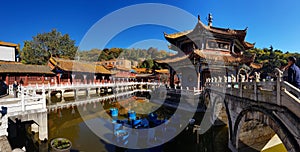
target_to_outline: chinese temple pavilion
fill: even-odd
[[[23,64],[19,62],[7,61],[0,61],[0,80],[5,81],[6,85],[11,85],[16,81],[22,85],[35,84],[45,84],[52,83],[54,84],[55,77],[55,73],[52,72],[48,66],[44,65],[29,65]]]
[[[77,82],[78,83],[90,83],[102,80],[102,81],[107,80],[108,80],[110,75],[111,75],[111,72],[104,67],[102,65],[95,62],[88,62],[72,60],[65,59],[59,58],[51,57],[48,62],[48,65],[55,74],[56,72],[57,78],[57,82],[55,83],[62,84],[69,84]]]
[[[174,88],[174,78],[175,74],[180,80],[183,87],[194,87],[200,90],[203,85],[206,78],[215,77],[226,79],[232,75],[236,76],[242,64],[251,67],[255,67],[253,62],[256,55],[248,56],[243,55],[243,52],[254,47],[254,43],[245,42],[245,38],[247,33],[247,29],[237,30],[226,28],[221,28],[212,26],[212,17],[209,13],[208,20],[208,25],[203,24],[198,15],[198,21],[194,29],[188,31],[171,34],[164,33],[165,39],[171,44],[170,48],[178,53],[170,58],[156,60],[159,64],[163,64],[169,67],[170,75],[170,87]]]

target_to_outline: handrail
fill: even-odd
[[[38,90],[42,88],[48,89],[65,88],[65,89],[72,88],[85,88],[89,87],[93,88],[102,87],[111,87],[122,86],[139,85],[158,85],[158,86],[162,85],[161,83],[151,82],[123,82],[119,83],[113,82],[110,82],[106,83],[86,83],[88,84],[81,83],[65,84],[61,84],[49,85],[51,84],[45,85],[31,85],[25,86],[23,87],[30,88],[31,88],[35,90]]]
[[[300,103],[300,89],[297,88],[291,84],[285,81],[283,81],[282,85],[281,83],[283,93],[284,93],[289,96]]]
[[[119,90],[118,94],[114,94],[110,96],[112,97],[116,97],[136,92],[137,91],[150,91],[152,90],[147,87],[147,89],[146,89],[135,87],[138,85],[158,86],[162,85],[162,84],[154,82],[118,82],[120,83],[113,82],[110,82],[106,83],[92,83],[88,84],[78,83],[62,85],[37,85],[19,86],[18,91],[19,93],[18,98],[14,98],[0,99],[1,106],[2,105],[8,107],[8,112],[12,113],[17,112],[25,112],[28,110],[46,110],[46,96],[45,94],[46,90],[73,89],[82,89],[107,87],[118,88],[117,90]],[[37,94],[37,91],[42,91],[42,95]],[[10,90],[12,91],[12,86],[10,86]],[[106,96],[102,99],[108,98],[110,98]]]
[[[300,103],[300,90],[291,84],[287,82],[282,80],[282,71],[276,69],[275,73],[277,77],[277,81],[270,80],[272,81],[266,81],[240,82],[222,82],[222,79],[212,78],[207,80],[205,84],[205,88],[217,92],[224,93],[235,96],[249,99],[253,101],[256,101],[268,103],[275,104],[279,106],[284,106],[288,109],[294,113],[299,113]]]

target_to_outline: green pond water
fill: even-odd
[[[48,122],[49,140],[59,137],[63,137],[69,139],[72,143],[72,151],[99,152],[97,151],[103,152],[132,151],[160,151],[171,152],[175,151],[208,152],[222,152],[231,151],[227,148],[228,140],[228,133],[227,126],[216,126],[212,127],[204,134],[197,137],[196,133],[193,133],[191,127],[183,131],[172,140],[160,146],[148,149],[138,149],[140,150],[127,149],[115,146],[105,142],[99,137],[93,133],[85,123],[84,120],[93,121],[97,121],[98,118],[108,114],[108,112],[100,109],[104,108],[108,111],[110,107],[115,107],[119,108],[119,119],[126,118],[127,109],[133,110],[140,114],[136,115],[141,118],[147,116],[151,112],[155,112],[159,118],[167,118],[171,116],[174,109],[169,108],[149,102],[141,101],[136,101],[133,99],[125,99],[117,102],[106,102],[102,103],[100,102],[92,103],[75,107],[71,107],[63,109],[54,110],[48,113]],[[196,113],[194,117],[196,124],[200,124],[203,113]]]

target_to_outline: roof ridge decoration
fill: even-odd
[[[255,43],[250,43],[245,41],[245,38],[247,34],[248,28],[247,26],[245,29],[235,29],[216,27],[212,26],[208,26],[203,23],[200,18],[200,15],[198,15],[198,21],[196,25],[192,30],[188,30],[180,32],[169,34],[168,34],[164,32],[165,39],[169,41],[172,45],[172,40],[173,42],[181,38],[185,37],[189,37],[190,34],[194,32],[198,32],[204,30],[205,30],[213,34],[219,34],[233,37],[234,38],[239,40],[244,46],[246,50],[249,49],[253,48]]]
[[[90,62],[84,61],[86,62],[81,61],[65,59],[57,58],[53,57],[49,59],[49,61],[54,67],[59,68],[65,71],[79,72],[96,73],[110,74],[112,73],[103,66],[104,65],[97,64],[97,62]]]
[[[213,32],[223,32],[225,34],[224,32],[228,32],[234,34],[243,34],[243,35],[247,33],[248,27],[247,27],[244,29],[235,29],[225,28],[210,26],[208,26],[204,24],[203,23],[200,18],[200,15],[198,15],[198,22],[194,29],[190,30],[187,30],[180,32],[169,34],[168,34],[164,32],[163,32],[165,36],[170,37],[170,38],[174,35],[178,35],[179,37],[184,36],[181,34],[189,34],[186,32],[191,32],[195,30],[197,26],[198,25],[199,25],[205,29],[210,31]]]

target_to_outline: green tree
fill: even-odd
[[[299,65],[300,65],[300,54],[298,53],[288,53],[290,52],[283,53],[283,51],[277,49],[273,50],[275,49],[271,46],[269,48],[265,48],[261,49],[257,48],[254,48],[245,52],[246,57],[247,56],[252,54],[256,54],[256,57],[255,62],[258,63],[262,64],[264,66],[259,70],[261,73],[261,78],[266,78],[266,76],[274,76],[274,70],[275,68],[279,68],[284,66],[287,65],[287,58],[290,56],[294,56],[298,59],[296,64]]]
[[[98,58],[98,61],[103,61],[110,60],[108,58],[109,50],[110,49],[106,48],[102,50]]]
[[[143,68],[145,68],[152,69],[152,68],[154,65],[153,59],[146,59],[148,60],[144,60],[141,64],[140,67]]]
[[[51,32],[45,33],[40,33],[35,36],[34,35],[32,40],[26,41],[24,42],[24,46],[21,53],[22,62],[26,64],[37,64],[41,65],[46,64],[49,59],[51,56],[69,59],[74,59],[77,49],[75,45],[75,41],[70,39],[70,36],[67,34],[63,35],[55,29],[54,28]]]

